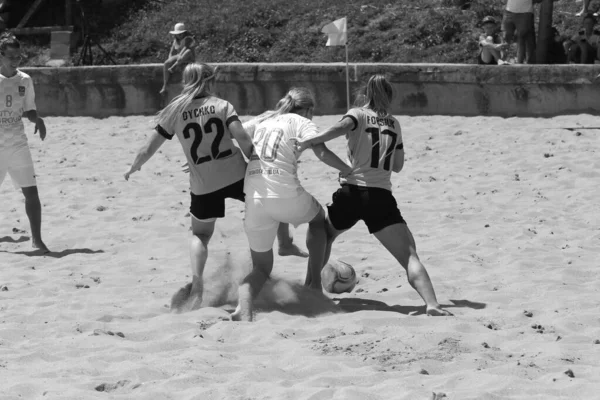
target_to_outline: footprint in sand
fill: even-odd
[[[94,336],[105,335],[114,336],[118,336],[122,338],[125,338],[125,335],[121,332],[117,332],[107,331],[99,329],[95,329],[92,335]]]
[[[121,380],[115,383],[103,383],[95,387],[95,390],[101,392],[111,392],[115,391],[119,389],[128,387],[131,389],[135,389],[141,386],[141,384],[140,383],[134,384],[132,386],[131,381],[127,380]]]

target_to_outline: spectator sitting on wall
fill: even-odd
[[[594,64],[596,59],[599,59],[600,31],[595,29],[596,19],[594,15],[589,13],[584,16],[583,23],[583,28],[569,40],[565,41],[565,50],[568,55],[568,60],[570,63],[583,64]]]
[[[503,41],[498,31],[497,21],[491,16],[486,16],[482,22],[484,31],[479,38],[479,53],[477,59],[478,64],[483,65],[499,65],[506,64],[505,57],[505,50],[507,46]]]
[[[168,33],[175,36],[170,50],[168,59],[163,63],[163,85],[160,91],[161,94],[166,94],[166,88],[171,74],[178,70],[183,70],[187,64],[195,61],[195,54],[194,47],[196,43],[190,32],[185,29],[185,25],[182,23],[177,23],[174,28],[174,30]]]
[[[565,50],[564,45],[565,40],[569,40],[563,35],[561,35],[556,27],[552,27],[552,40],[549,45],[548,49],[547,58],[547,64],[567,64],[567,54]]]

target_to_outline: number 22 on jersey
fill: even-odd
[[[196,122],[188,123],[183,130],[183,137],[188,140],[193,134],[194,138],[190,148],[191,157],[196,165],[213,160],[225,158],[233,154],[232,149],[228,149],[224,151],[220,151],[219,147],[224,136],[225,131],[223,121],[217,118],[211,118],[202,126]],[[214,139],[210,145],[210,149],[205,143],[202,153],[207,155],[202,156],[198,154],[200,145],[203,141],[204,137],[211,133],[215,133]]]
[[[282,129],[277,128],[267,131],[266,128],[261,128],[255,133],[254,148],[253,153],[250,160],[261,160],[267,162],[271,162],[275,161],[282,138],[284,133]],[[260,154],[260,157],[257,155]]]
[[[392,162],[397,140],[397,133],[387,129],[382,130],[378,127],[369,127],[364,130],[371,136],[371,161],[370,168],[382,168],[387,171],[391,171]],[[383,166],[381,164],[382,152],[383,154]]]

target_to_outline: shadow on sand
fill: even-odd
[[[0,237],[0,243],[20,243],[25,242],[30,240],[30,237],[26,236],[20,236],[19,238],[15,239],[13,237],[9,236],[3,236],[5,237]]]
[[[343,298],[341,299],[335,298],[333,299],[344,312],[355,312],[369,310],[395,312],[407,315],[424,315],[426,311],[425,306],[409,306],[395,305],[391,306],[383,302],[375,300],[360,298]],[[441,304],[443,308],[450,310],[452,308],[468,308],[477,309],[477,310],[486,308],[486,304],[467,300],[451,300],[449,301],[453,304]]]
[[[0,252],[7,253],[29,256],[30,257],[41,257],[62,258],[74,254],[91,254],[104,253],[104,250],[93,250],[86,248],[82,248],[78,249],[68,249],[57,252],[51,251],[46,253],[40,250],[22,251],[8,252],[10,251],[0,251]]]

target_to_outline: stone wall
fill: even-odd
[[[371,74],[385,73],[393,84],[396,92],[392,113],[400,115],[445,115],[536,116],[549,117],[554,115],[583,113],[600,114],[600,80],[593,81],[600,72],[600,65],[520,66],[490,66],[443,64],[350,64],[349,72],[351,93],[355,93]],[[162,64],[142,65],[54,68],[23,68],[35,81],[37,107],[41,114],[48,116],[82,116],[105,117],[116,115],[147,115],[156,113],[166,102],[158,93],[162,84]],[[294,64],[290,63],[258,64],[227,63],[218,65],[220,69],[216,93],[233,104],[240,115],[254,115],[274,106],[291,86],[307,86],[315,92],[318,104],[316,114],[343,114],[346,110],[346,72],[344,64]],[[181,77],[175,77],[169,87],[169,99],[178,93],[180,85],[176,83]]]

